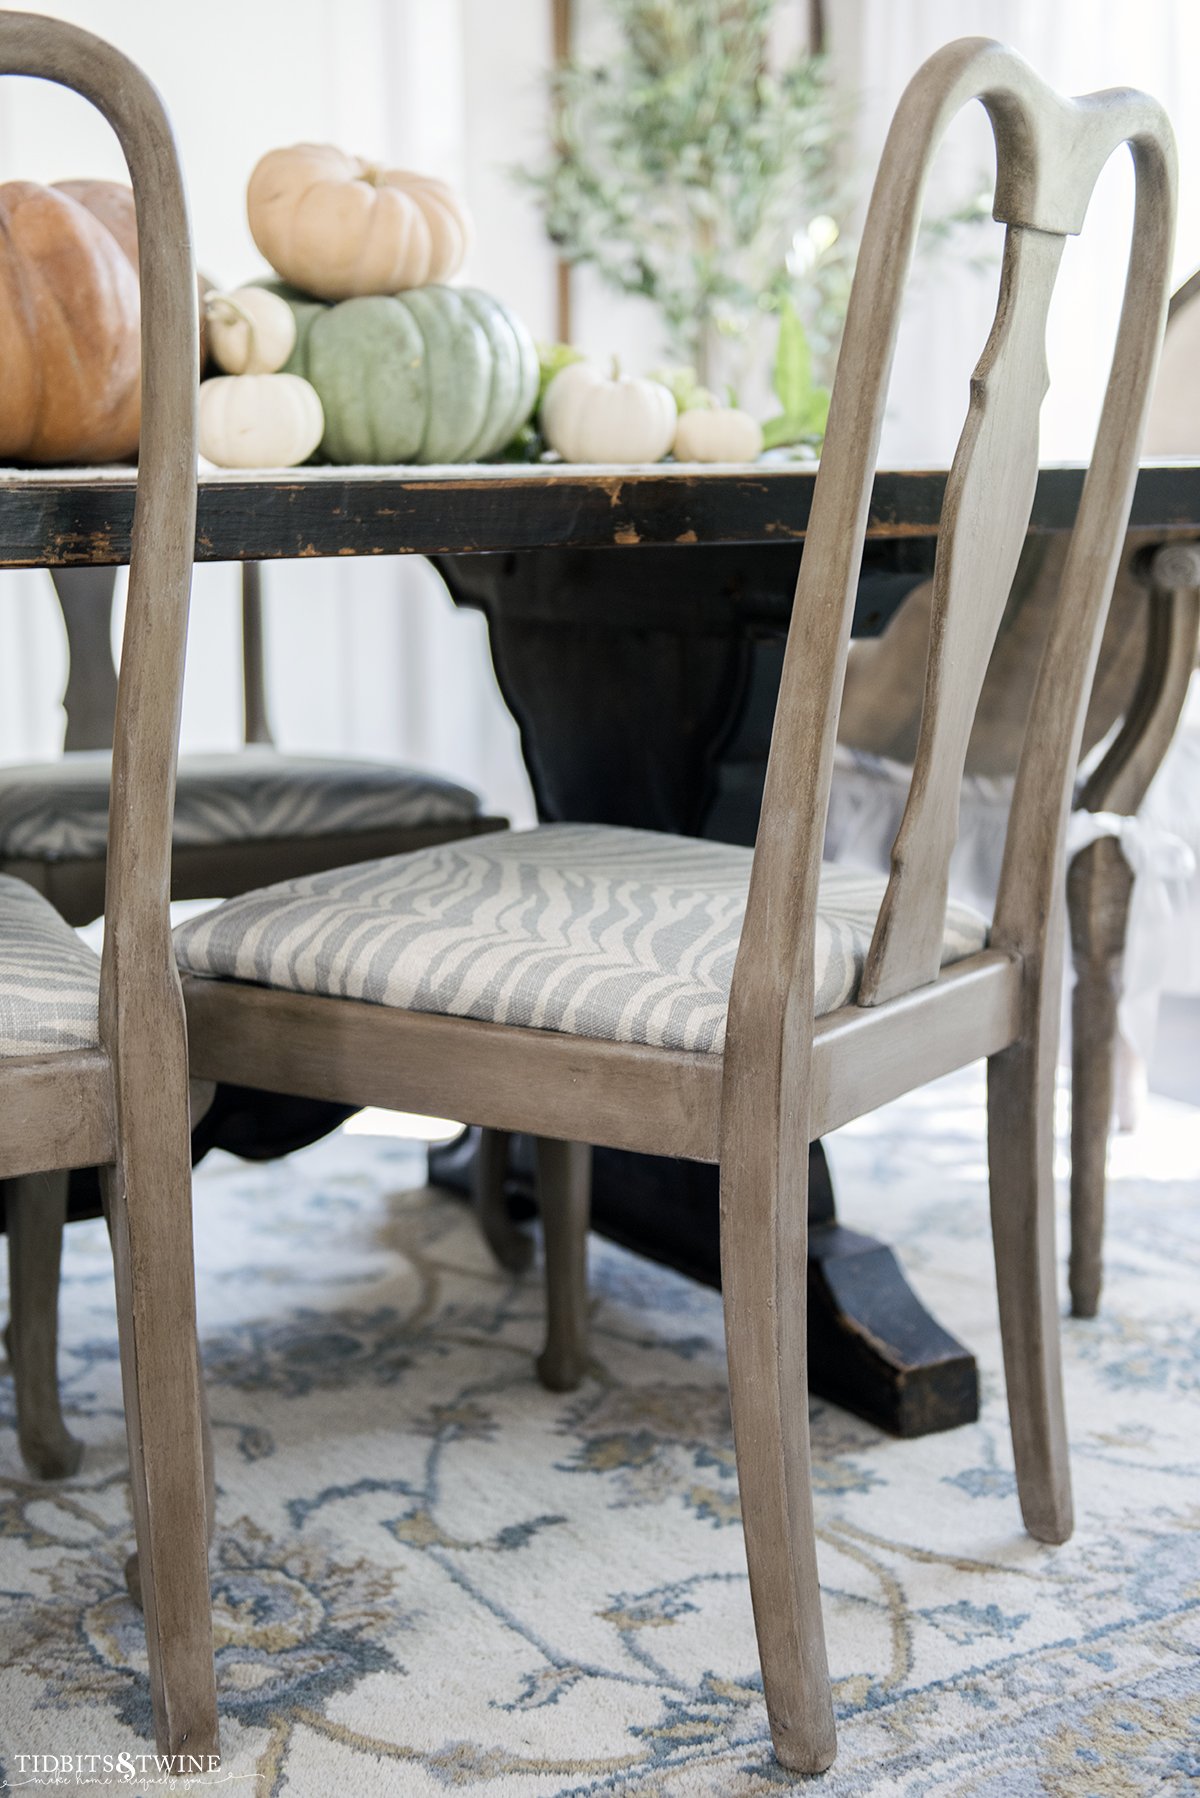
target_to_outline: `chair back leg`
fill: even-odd
[[[587,1234],[589,1229],[592,1150],[588,1144],[539,1138],[536,1143],[537,1182],[545,1253],[547,1328],[545,1347],[536,1365],[539,1378],[548,1391],[563,1392],[575,1390],[584,1376],[589,1358],[587,1273]]]
[[[24,1176],[4,1182],[4,1203],[9,1250],[10,1316],[8,1351],[13,1374],[18,1438],[23,1460],[36,1479],[65,1479],[79,1470],[84,1444],[70,1434],[63,1419],[57,1373],[57,1346],[60,1266],[69,1181],[66,1171]]]
[[[1074,1526],[1062,1380],[1055,1238],[1053,1156],[1058,983],[1056,957],[1054,976],[1043,973],[1038,1005],[1041,1021],[1029,1037],[990,1059],[988,1066],[988,1150],[992,1228],[1007,1395],[1021,1511],[1030,1535],[1054,1545],[1067,1540]]]

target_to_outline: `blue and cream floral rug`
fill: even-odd
[[[196,1182],[200,1304],[219,1467],[214,1585],[226,1787],[261,1798],[432,1798],[452,1788],[484,1798],[766,1798],[789,1785],[770,1757],[744,1570],[717,1295],[594,1241],[595,1370],[577,1395],[552,1398],[532,1377],[542,1310],[537,1277],[516,1283],[494,1270],[461,1204],[420,1186],[423,1157],[408,1144],[340,1135],[280,1166],[256,1169],[214,1157]],[[846,1220],[897,1240],[916,1284],[938,1316],[979,1352],[984,1402],[979,1426],[903,1444],[822,1403],[812,1407],[821,1567],[842,1745],[822,1792],[920,1798],[1131,1798],[1200,1791],[1200,1113],[1154,1099],[1144,1129],[1114,1148],[1108,1289],[1098,1321],[1066,1324],[1066,1373],[1078,1520],[1072,1543],[1049,1550],[1022,1535],[1011,1473],[990,1262],[981,1080],[959,1076],[839,1134],[831,1151]],[[29,1790],[30,1756],[145,1754],[151,1747],[140,1618],[126,1597],[121,1569],[131,1541],[108,1253],[100,1225],[74,1226],[67,1251],[62,1366],[72,1426],[88,1443],[82,1475],[58,1488],[29,1483],[17,1458],[7,1377],[0,1385],[0,1753],[11,1786]],[[150,1788],[113,1772],[110,1790]]]

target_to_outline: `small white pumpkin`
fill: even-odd
[[[702,406],[688,409],[679,415],[672,452],[678,461],[708,463],[747,463],[757,460],[763,449],[763,434],[759,423],[745,411],[734,407]]]
[[[260,287],[243,287],[228,293],[211,293],[206,300],[208,340],[213,358],[221,369],[229,375],[268,374],[281,370],[289,359],[296,342],[296,325],[294,312],[279,295]]]
[[[275,373],[262,375],[218,376],[201,383],[199,394],[199,450],[209,460],[222,468],[292,467],[305,461],[319,445],[325,428],[321,402],[311,383],[296,375]]]
[[[566,366],[551,380],[541,404],[541,427],[547,442],[565,461],[576,463],[636,464],[657,462],[669,452],[674,438],[677,413],[672,392],[658,381],[621,376],[615,367],[611,377],[585,361]]]

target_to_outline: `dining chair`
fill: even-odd
[[[1095,654],[1131,501],[1146,399],[1160,343],[1172,241],[1174,158],[1170,128],[1158,104],[1132,90],[1061,100],[1009,48],[976,37],[939,50],[909,83],[887,139],[863,235],[797,587],[755,850],[613,827],[552,825],[297,880],[233,900],[176,931],[194,1072],[302,1093],[442,1113],[538,1137],[552,1358],[585,1362],[586,1144],[719,1162],[724,1305],[737,1470],[766,1704],[778,1760],[798,1772],[824,1769],[836,1750],[813,1534],[806,1382],[806,1189],[809,1141],[931,1079],[987,1056],[991,1206],[1007,1386],[1021,1509],[1031,1535],[1057,1544],[1073,1527],[1056,1303],[1051,1115],[1063,928],[1063,836]],[[996,319],[971,384],[969,412],[949,476],[937,553],[926,690],[913,785],[887,879],[822,866],[822,843],[842,679],[899,311],[930,161],[949,121],[976,96],[989,112],[997,149],[996,215],[1007,227]],[[970,723],[1021,550],[1037,479],[1046,315],[1066,237],[1079,231],[1097,174],[1121,142],[1131,143],[1137,183],[1132,251],[1109,388],[1034,698],[1041,728],[1026,739],[1011,815],[1003,876],[993,923],[947,900],[947,876]]]
[[[1200,610],[1200,545],[1162,541],[1159,535],[1130,535],[1121,557],[1085,716],[1075,810],[1135,817],[1178,726],[1195,660]],[[1098,1310],[1102,1279],[1107,1150],[1112,1116],[1128,1109],[1115,1099],[1121,1047],[1118,1028],[1135,876],[1120,838],[1106,831],[1075,852],[1066,871],[1073,968],[1071,1054],[1071,1224],[1069,1284],[1073,1316],[1092,1317]],[[827,846],[830,858],[860,865],[885,864],[908,787],[921,716],[933,588],[925,582],[911,593],[881,638],[851,644],[838,734]],[[965,759],[958,866],[951,886],[963,900],[987,907],[994,901],[1015,774],[1031,717],[1037,671],[1055,610],[1069,540],[1038,535],[1027,540],[987,669]],[[1200,440],[1200,274],[1191,276],[1170,298],[1160,371],[1151,397],[1142,448],[1147,457],[1196,452]]]
[[[35,1194],[39,1175],[92,1164],[101,1169],[114,1266],[132,1498],[156,1735],[160,1752],[200,1765],[218,1749],[209,1589],[205,1450],[195,1330],[186,1026],[170,939],[169,898],[171,823],[196,508],[197,321],[191,240],[182,178],[169,125],[155,89],[127,58],[87,31],[41,16],[0,10],[0,72],[38,77],[71,88],[92,102],[114,128],[128,163],[141,232],[142,440],[122,662],[116,698],[111,815],[104,904],[108,930],[98,958],[42,896],[12,875],[0,876],[0,1176]]]
[[[171,896],[186,899],[232,896],[269,881],[407,851],[461,836],[505,828],[506,820],[485,814],[477,793],[430,770],[376,759],[284,752],[274,742],[266,691],[266,651],[260,566],[247,561],[241,571],[243,749],[184,755],[178,764]],[[70,923],[84,925],[101,914],[104,889],[110,750],[117,678],[110,645],[116,569],[106,567],[51,569],[66,632],[68,657],[64,754],[59,758],[0,765],[0,873],[12,873],[43,892]]]
[[[505,819],[486,814],[476,792],[434,773],[394,762],[281,752],[274,744],[266,693],[264,625],[260,565],[248,561],[241,572],[243,718],[246,747],[240,751],[183,756],[178,763],[170,886],[174,900],[236,895],[263,883],[508,827]],[[113,725],[117,686],[111,638],[116,571],[108,566],[51,570],[66,629],[68,657],[64,754],[57,759],[0,766],[0,876],[16,876],[46,896],[68,924],[85,925],[103,910]],[[9,1238],[10,1321],[7,1330],[18,1437],[26,1466],[38,1479],[62,1479],[78,1470],[83,1447],[65,1425],[57,1369],[58,1293],[69,1192],[66,1173],[29,1190],[19,1182],[0,1185],[0,1224]],[[332,1126],[320,1114],[312,1119],[315,1133]]]

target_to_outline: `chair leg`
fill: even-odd
[[[215,1464],[209,1404],[198,1340],[196,1354],[199,1404],[204,1472],[207,1543],[210,1549],[215,1534],[216,1518]],[[130,1597],[138,1609],[144,1610],[144,1599],[138,1553],[135,1549],[127,1558],[125,1566],[125,1578]]]
[[[823,1772],[836,1756],[836,1736],[821,1609],[812,1503],[807,1380],[807,1149],[784,1159],[771,1119],[742,1106],[741,1129],[727,1127],[721,1174],[721,1262],[731,1407],[748,1568],[766,1704],[776,1756],[786,1769],[804,1773]]]
[[[988,1066],[988,1144],[992,1227],[1007,1394],[1021,1511],[1028,1531],[1037,1540],[1062,1543],[1072,1534],[1073,1515],[1062,1383],[1054,1217],[1053,1116],[1057,1020],[1046,1020],[1037,1040],[1021,1042],[990,1059]],[[1058,1004],[1057,982],[1051,982],[1053,997],[1043,1008]]]
[[[1118,1013],[1133,875],[1115,839],[1102,837],[1078,853],[1070,865],[1067,888],[1075,977],[1072,999],[1071,1213],[1069,1276],[1072,1315],[1091,1318],[1097,1314],[1101,1288],[1107,1151],[1112,1114]]]
[[[516,1227],[509,1214],[504,1191],[510,1133],[486,1128],[481,1130],[474,1174],[476,1212],[480,1227],[495,1259],[507,1271],[515,1275],[526,1272],[533,1259],[533,1243],[529,1235]]]
[[[208,1560],[206,1481],[197,1359],[188,1136],[183,1098],[177,1108],[180,1127],[172,1130],[160,1089],[154,1102],[142,1103],[137,1129],[127,1106],[120,1161],[104,1173],[105,1201],[112,1243],[139,1581],[144,1605],[152,1703],[159,1753],[172,1756],[207,1756],[219,1753]]]
[[[589,1351],[587,1271],[587,1237],[590,1219],[591,1145],[539,1138],[536,1144],[537,1181],[543,1231],[546,1271],[547,1332],[544,1349],[537,1362],[538,1377],[548,1390],[558,1392],[575,1391],[586,1372]]]
[[[67,1478],[79,1469],[84,1445],[67,1430],[62,1414],[57,1369],[57,1345],[60,1267],[69,1178],[66,1171],[20,1177],[4,1183],[4,1198],[9,1244],[10,1318],[8,1345],[13,1374],[18,1437],[23,1460],[34,1477],[49,1480]]]

